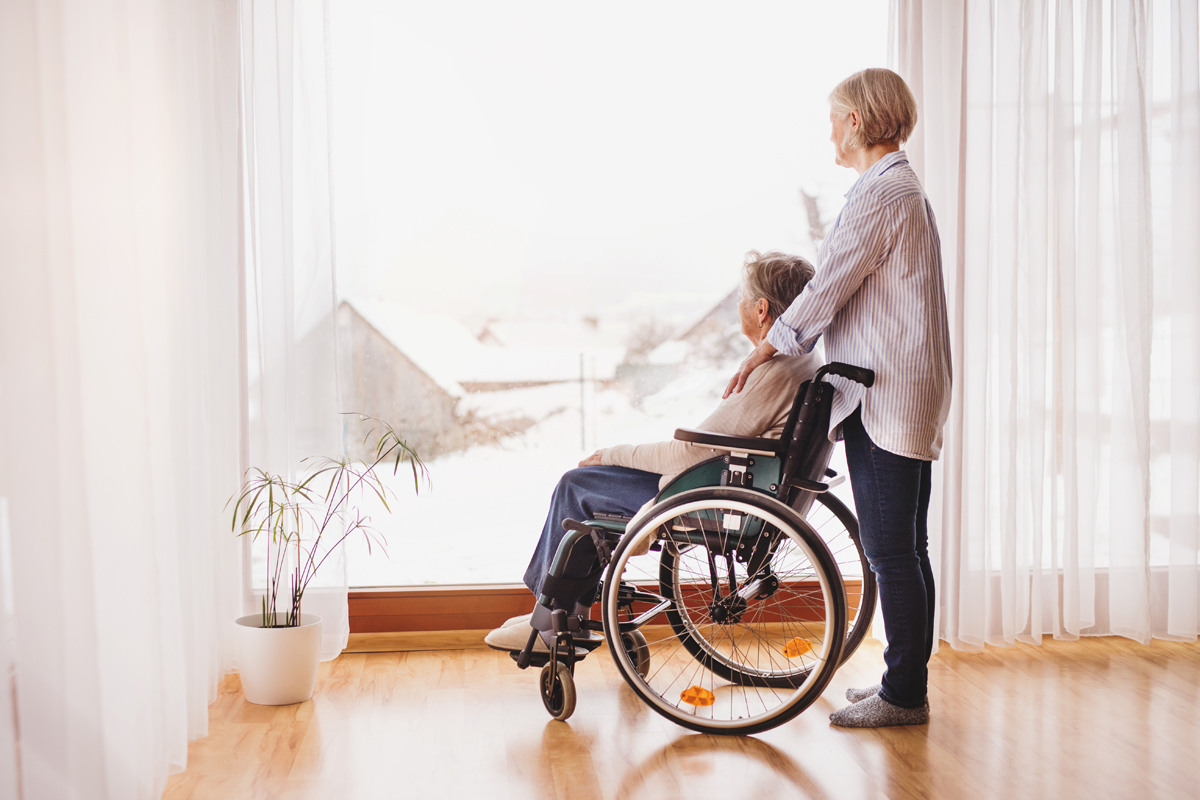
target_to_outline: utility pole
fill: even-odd
[[[580,352],[580,399],[581,443],[581,450],[586,451],[586,433],[585,402],[586,398],[585,391],[585,362],[584,353]]]

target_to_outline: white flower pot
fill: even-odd
[[[310,614],[302,614],[300,627],[262,628],[263,617],[261,612],[236,619],[239,654],[239,669],[244,695],[249,702],[262,705],[284,705],[304,702],[312,696],[317,676],[321,646],[321,617]],[[279,613],[278,618],[282,620],[285,615]]]

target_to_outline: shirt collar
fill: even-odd
[[[862,185],[868,181],[880,175],[895,165],[902,163],[907,164],[907,157],[904,150],[899,150],[887,154],[881,158],[866,171],[860,177],[845,195],[848,199]]]

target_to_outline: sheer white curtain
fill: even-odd
[[[344,452],[336,373],[336,289],[334,279],[333,200],[330,163],[330,79],[328,8],[321,0],[264,0],[241,3],[242,103],[247,212],[246,216],[249,416],[249,465],[296,477],[304,472],[303,459],[313,456],[339,456]],[[335,658],[347,644],[349,629],[346,569],[341,547],[323,565],[304,599],[304,611],[322,616],[323,659]],[[256,558],[254,584],[265,587],[265,561]]]
[[[240,549],[222,509],[239,480],[238,253],[238,51],[236,6],[229,2],[7,0],[0,4],[0,475],[0,733],[0,795],[33,798],[158,798],[170,772],[184,767],[189,739],[204,735],[219,677],[231,667],[231,623],[241,605]]]
[[[907,149],[938,214],[952,321],[956,390],[930,516],[939,589],[940,635],[957,648],[1110,633],[1142,641],[1155,637],[1194,640],[1197,635],[1197,499],[1200,495],[1200,232],[1200,60],[1196,0],[970,0],[950,2],[893,1],[893,62],[914,90],[923,117]]]

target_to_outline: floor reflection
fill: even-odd
[[[601,800],[604,796],[600,784],[592,754],[595,744],[592,737],[578,733],[568,723],[551,721],[545,725],[542,733],[539,763],[542,769],[542,784],[547,788],[553,786],[555,795],[583,800]]]
[[[762,800],[787,797],[825,798],[826,794],[795,760],[770,744],[752,737],[695,734],[683,737],[659,749],[625,774],[615,794],[621,799],[678,797],[693,800],[703,797],[752,797]]]

